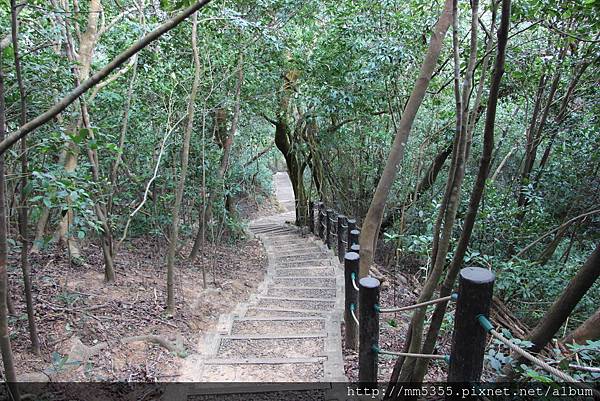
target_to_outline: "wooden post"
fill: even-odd
[[[359,244],[359,240],[360,232],[358,229],[352,229],[354,230],[350,231],[349,240],[349,249],[352,250],[352,245],[356,244],[358,245]]]
[[[347,226],[347,230],[346,234],[347,238],[347,250],[349,253],[352,244],[351,241],[351,231],[356,229],[356,220],[354,219],[348,219]]]
[[[360,279],[359,284],[359,383],[363,386],[373,388],[377,387],[378,359],[379,335],[379,313],[377,307],[379,303],[380,281],[372,277],[368,276]]]
[[[315,232],[315,217],[314,213],[315,203],[314,201],[310,201],[309,204],[309,226],[310,232],[314,234]]]
[[[360,245],[356,243],[351,246],[351,252],[353,252],[359,254],[360,254]]]
[[[352,311],[354,311],[356,317],[358,313],[358,291],[355,290],[353,283],[353,274],[355,280],[358,280],[359,259],[359,255],[353,252],[349,252],[345,254],[344,261],[345,291],[345,307],[344,311],[345,333],[345,344],[349,349],[356,350],[358,346],[358,327],[352,315]]]
[[[492,299],[495,276],[493,272],[479,267],[467,267],[460,270],[458,297],[456,308],[448,377],[448,382],[478,382],[482,372],[487,333],[477,320],[478,314],[489,316]]]
[[[331,209],[327,209],[326,214],[326,232],[325,243],[330,250],[331,248],[331,240],[330,236],[332,227],[332,222],[334,211]]]
[[[324,217],[324,212],[325,206],[323,202],[319,202],[319,217],[318,222],[319,226],[318,229],[319,237],[324,240],[324,231],[325,227],[324,226],[325,222]]]
[[[346,247],[344,243],[344,230],[346,226],[348,220],[346,216],[342,215],[338,215],[337,226],[337,246],[338,258],[341,263],[344,259],[344,256],[346,252]]]

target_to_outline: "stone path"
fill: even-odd
[[[287,173],[277,173],[274,178],[278,200],[284,209],[282,213],[253,221],[250,225],[250,231],[264,243],[268,256],[268,267],[264,280],[247,303],[240,303],[231,314],[221,316],[216,331],[205,336],[201,356],[198,360],[198,369],[193,381],[206,382],[335,382],[346,381],[343,369],[340,326],[343,313],[343,271],[336,257],[318,239],[288,223],[294,220],[294,197]]]

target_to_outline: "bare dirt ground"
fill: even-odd
[[[104,284],[102,252],[98,246],[87,243],[80,247],[86,263],[80,266],[69,264],[62,249],[47,249],[31,256],[33,295],[42,353],[39,357],[30,353],[25,305],[22,295],[22,278],[15,253],[10,259],[10,289],[15,312],[10,318],[10,330],[17,374],[22,381],[177,381],[178,371],[184,357],[193,352],[200,336],[214,326],[220,314],[229,312],[237,303],[247,299],[262,278],[266,267],[266,255],[259,241],[252,239],[233,244],[207,245],[201,256],[193,263],[180,258],[176,271],[176,313],[172,317],[165,315],[166,287],[165,257],[167,246],[166,241],[145,236],[123,244],[115,260],[117,280],[114,284]],[[272,213],[271,209],[277,207],[268,202],[266,206],[249,205],[244,212],[257,216]],[[208,289],[202,289],[202,266],[206,268]],[[189,253],[188,245],[179,250],[183,256]]]

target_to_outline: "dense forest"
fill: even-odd
[[[54,312],[83,306],[62,282],[84,276],[90,286],[119,288],[133,263],[146,264],[143,254],[131,259],[131,251],[151,242],[152,273],[159,284],[146,293],[160,305],[152,310],[160,320],[176,320],[186,296],[181,283],[193,273],[195,292],[210,291],[219,279],[214,267],[223,256],[214,247],[245,243],[250,209],[266,208],[273,200],[273,171],[288,172],[296,199],[295,225],[307,226],[308,202],[320,200],[359,222],[362,277],[373,267],[389,273],[393,284],[400,275],[414,277],[420,302],[452,293],[459,270],[465,266],[482,266],[496,273],[495,297],[514,322],[506,333],[556,362],[584,381],[598,380],[598,370],[569,368],[569,361],[580,367],[597,367],[600,360],[600,135],[598,74],[600,66],[600,4],[599,0],[342,1],[38,0],[0,0],[0,342],[6,382],[17,381],[19,362],[33,354],[38,361],[56,364],[57,344],[38,324],[50,310],[40,299],[53,287]],[[445,302],[428,319],[423,308],[413,314],[404,347],[411,352],[431,353],[452,324]],[[487,357],[496,374],[541,380],[545,373],[525,366],[507,374],[508,352],[498,345]],[[395,380],[422,381],[429,365],[426,361],[409,358],[396,362]],[[124,301],[134,297],[123,290],[119,295]]]

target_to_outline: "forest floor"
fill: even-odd
[[[239,302],[247,298],[262,279],[266,265],[266,253],[258,240],[248,239],[232,244],[207,245],[202,254],[193,264],[181,258],[176,270],[176,313],[171,317],[163,313],[166,300],[165,269],[166,241],[148,236],[124,243],[115,260],[117,280],[112,285],[103,282],[103,262],[101,249],[93,243],[81,244],[81,251],[86,263],[79,266],[71,265],[62,249],[46,249],[31,256],[33,295],[42,354],[39,358],[29,351],[29,339],[21,275],[16,254],[11,257],[10,283],[14,313],[10,318],[10,329],[16,368],[20,381],[177,381],[183,357],[192,352],[200,337],[214,326],[222,313],[227,313]],[[268,198],[262,206],[247,200],[241,203],[240,211],[244,217],[255,218],[262,215],[270,215],[280,207]],[[207,268],[208,289],[203,290],[201,265]],[[189,245],[181,249],[181,255],[188,255]]]
[[[165,281],[165,259],[167,244],[165,240],[147,236],[124,243],[115,260],[117,280],[113,285],[103,282],[103,262],[101,249],[93,243],[82,244],[81,249],[85,261],[83,265],[71,265],[62,249],[48,249],[31,255],[33,292],[42,356],[38,357],[30,353],[25,305],[20,295],[23,290],[20,270],[16,268],[18,255],[12,255],[10,277],[12,300],[15,312],[10,318],[11,334],[17,372],[21,381],[119,381],[123,382],[180,381],[186,356],[196,353],[203,336],[214,330],[220,316],[231,313],[235,306],[248,300],[263,280],[267,265],[266,251],[258,239],[245,239],[233,244],[224,243],[207,245],[201,256],[192,264],[181,258],[176,271],[176,313],[172,317],[163,313],[166,300]],[[383,277],[381,304],[388,307],[409,305],[415,302],[420,289],[418,262],[412,261],[413,269],[401,274],[390,270],[381,263],[377,266]],[[401,350],[411,314],[395,314],[382,320],[380,342],[382,349]],[[237,203],[240,216],[248,220],[274,215],[293,205],[281,204],[272,197],[260,203],[248,198]],[[344,348],[344,371],[349,381],[356,381],[358,374],[358,353]],[[396,358],[381,356],[379,367],[380,381],[388,381]],[[435,361],[430,367],[426,380],[439,381],[444,380],[446,367]],[[448,353],[450,337],[446,334],[440,341],[436,353]],[[202,289],[202,265],[207,269],[207,290]],[[189,252],[189,244],[180,250],[183,256]]]

